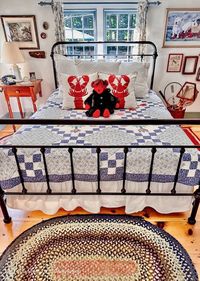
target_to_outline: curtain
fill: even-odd
[[[54,16],[55,28],[55,36],[56,42],[61,41],[65,41],[65,37],[64,20],[64,12],[63,8],[62,1],[57,1],[53,0],[52,3],[52,8]],[[64,54],[64,47],[65,46],[61,45],[57,47],[57,53],[62,54]]]
[[[147,17],[148,5],[148,1],[146,0],[139,0],[138,3],[137,17],[136,24],[136,36],[135,40],[140,41],[146,41],[146,31]],[[146,45],[139,45],[138,48],[138,54],[140,54],[144,53]]]

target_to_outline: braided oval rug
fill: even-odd
[[[34,226],[23,233],[17,238],[13,242],[5,251],[0,258],[0,281],[6,281],[39,280],[44,281],[51,280],[62,281],[66,280],[81,281],[123,280],[144,281],[193,281],[198,280],[197,274],[190,258],[179,242],[166,232],[141,218],[123,215],[74,215],[54,218],[40,223]]]

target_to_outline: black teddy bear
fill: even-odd
[[[93,81],[91,85],[94,90],[93,91],[91,95],[86,99],[84,103],[85,103],[86,115],[89,117],[93,116],[91,117],[97,118],[100,116],[107,118],[112,114],[114,113],[114,109],[119,107],[118,99],[115,97],[110,93],[110,89],[107,88],[108,84],[107,80],[98,79],[94,81]]]

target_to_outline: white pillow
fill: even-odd
[[[74,60],[70,59],[69,59],[65,56],[59,54],[55,54],[54,58],[55,58],[56,67],[57,73],[57,78],[59,86],[60,86],[61,82],[61,73],[63,73],[71,75],[76,75],[78,74],[76,66]]]
[[[135,62],[121,62],[121,63],[119,67],[119,74],[133,74],[136,72],[137,72],[137,76],[135,84],[135,93],[136,97],[143,97],[147,94],[149,89],[148,84],[148,72],[150,65],[149,63]]]
[[[68,57],[58,54],[54,54],[56,55],[54,56],[57,68],[56,67],[57,71],[61,74],[62,73],[72,74],[75,75],[77,74],[77,70],[75,62],[73,59],[69,59]]]
[[[137,102],[136,104],[134,85],[135,85],[136,75],[117,75],[113,74],[99,73],[99,78],[108,81],[108,88],[110,88],[112,94],[119,99],[119,103],[120,107],[118,108],[136,108],[137,106]],[[124,93],[125,97],[123,99],[123,95]]]
[[[87,97],[92,93],[93,89],[90,84],[98,78],[97,72],[89,75],[88,74],[79,76],[74,75],[70,75],[63,73],[61,73],[61,80],[60,91],[62,92],[63,100],[63,104],[62,108],[65,109],[73,108],[78,109],[84,109],[84,102]]]
[[[89,61],[79,60],[81,61],[76,61],[76,65],[78,73],[78,75],[86,74],[90,74],[96,72],[101,72],[109,74],[109,73],[118,74],[119,70],[119,67],[121,62],[110,62],[102,60],[98,61]]]

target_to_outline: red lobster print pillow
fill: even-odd
[[[63,96],[63,109],[72,109],[70,108],[77,109],[84,109],[84,102],[87,97],[91,94],[93,90],[91,86],[91,82],[97,79],[98,77],[97,73],[83,75],[77,76],[79,75],[69,75],[62,73],[61,74],[61,89]]]
[[[118,98],[119,102],[119,108],[123,109],[124,108],[135,108],[138,106],[137,105],[135,97],[134,85],[135,83],[136,75],[121,75],[111,74],[99,73],[99,78],[105,80],[105,79],[109,82],[108,88],[110,88],[111,92],[114,96]]]

